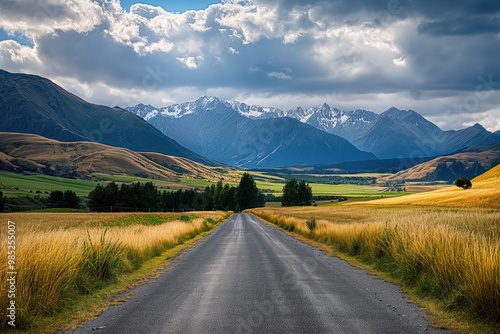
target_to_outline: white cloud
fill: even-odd
[[[238,52],[235,48],[231,47],[229,47],[227,48],[229,53],[234,55],[235,54],[239,54],[239,50]]]
[[[0,41],[0,68],[8,69],[16,72],[39,73],[43,66],[43,65],[37,55],[36,49],[26,46],[21,45],[13,40],[8,40],[6,41]]]
[[[144,50],[147,53],[160,52],[167,53],[171,52],[174,47],[173,43],[164,39],[161,39],[160,41],[153,43],[150,44],[145,47]]]
[[[366,108],[380,112],[392,106],[414,109],[444,125],[460,126],[478,121],[491,130],[498,128],[498,120],[499,86],[495,86],[488,101],[483,101],[473,110],[464,110],[464,117],[447,113],[454,103],[460,103],[476,89],[478,77],[492,75],[494,83],[500,81],[500,67],[496,59],[500,43],[497,32],[474,32],[488,26],[471,23],[466,19],[472,10],[479,21],[484,16],[498,15],[499,10],[488,13],[458,4],[454,7],[456,16],[463,19],[462,33],[449,33],[448,14],[441,3],[425,7],[426,1],[406,2],[401,10],[391,13],[387,1],[363,1],[361,5],[346,1],[285,0],[225,1],[210,6],[204,10],[171,13],[159,7],[142,4],[134,4],[127,13],[117,0],[48,0],[44,1],[18,0],[3,0],[0,4],[0,28],[29,38],[33,42],[30,47],[14,41],[0,41],[0,68],[11,71],[39,74],[56,80],[90,101],[113,105],[134,101],[149,103],[166,101],[179,102],[212,92],[223,94],[226,99],[242,98],[247,102],[280,107],[313,106],[326,102],[345,109]]]
[[[0,27],[9,32],[19,32],[31,38],[35,38],[49,34],[54,34],[60,31],[75,31],[81,33],[88,32],[92,30],[102,22],[103,14],[103,10],[97,3],[90,0],[55,0],[43,1],[21,0],[4,0],[0,7]]]
[[[187,68],[192,70],[198,68],[199,64],[199,62],[203,60],[203,57],[199,56],[197,57],[177,57],[177,61],[178,60],[186,66]]]
[[[291,80],[292,78],[291,76],[282,72],[278,72],[272,71],[274,72],[269,72],[267,73],[268,77],[277,79],[282,80]]]

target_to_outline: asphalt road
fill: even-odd
[[[442,333],[446,331],[429,328],[422,312],[414,305],[407,302],[396,286],[373,277],[365,271],[357,269],[336,258],[327,257],[321,252],[293,238],[247,214],[236,214],[203,241],[185,254],[182,261],[178,261],[171,270],[162,275],[155,283],[141,287],[133,298],[122,304],[112,307],[97,318],[85,324],[71,333],[190,333],[392,333]]]

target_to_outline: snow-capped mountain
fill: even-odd
[[[159,114],[165,117],[172,118],[179,118],[197,112],[205,110],[209,110],[222,106],[235,110],[241,115],[251,119],[268,119],[273,118],[288,117],[296,119],[303,123],[311,125],[323,131],[341,136],[349,140],[356,138],[358,134],[368,129],[376,120],[378,115],[370,111],[363,110],[345,111],[336,108],[332,108],[326,103],[319,107],[314,107],[306,109],[299,107],[285,111],[278,108],[255,105],[249,105],[241,102],[222,100],[213,96],[203,96],[195,101],[178,104],[174,104],[166,107],[158,108],[149,105],[139,104],[133,107],[125,108],[148,121]]]
[[[159,109],[152,107],[138,106],[128,109],[144,118],[151,116],[148,121],[164,133],[169,135],[183,145],[214,159],[234,166],[250,168],[260,167],[267,168],[304,164],[312,164],[377,159],[373,154],[361,151],[356,148],[344,138],[322,131],[299,121],[288,117],[269,117],[283,114],[276,108],[263,108],[225,101],[215,98],[203,97],[193,102],[180,104]]]
[[[125,108],[147,121],[159,114],[165,117],[174,118],[179,118],[199,111],[215,109],[220,103],[230,107],[230,103],[228,101],[224,101],[212,96],[204,96],[193,102],[187,102],[180,104],[175,104],[160,108],[149,105],[139,104],[133,107]]]
[[[127,109],[158,127],[159,119],[179,119],[189,115],[203,113],[208,111],[217,112],[225,112],[229,111],[250,120],[265,120],[288,117],[294,119],[327,133],[339,136],[350,141],[358,150],[370,152],[379,158],[429,157],[453,152],[468,146],[478,146],[491,144],[500,141],[500,137],[479,126],[475,126],[457,131],[443,131],[438,127],[413,110],[401,110],[393,107],[380,114],[361,109],[346,111],[331,107],[326,103],[320,106],[304,109],[300,107],[284,111],[277,108],[246,104],[241,102],[222,100],[212,96],[204,96],[195,101],[158,108],[141,104]],[[182,144],[198,152],[201,148],[196,149],[188,144],[189,139],[177,138],[173,137]],[[170,134],[161,129],[166,135]],[[209,118],[206,122],[211,122]]]

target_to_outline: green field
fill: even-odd
[[[5,196],[12,197],[17,197],[29,195],[39,195],[42,197],[46,197],[51,190],[70,190],[75,191],[78,196],[87,196],[89,192],[95,188],[96,184],[95,182],[89,181],[56,177],[44,175],[25,175],[12,173],[8,172],[0,171],[0,191],[2,191]]]
[[[310,183],[314,196],[335,196],[358,197],[387,197],[400,196],[404,194],[409,194],[406,192],[396,192],[384,191],[385,188],[381,187],[373,186],[350,184],[332,184]],[[257,181],[257,187],[266,193],[272,193],[277,196],[281,196],[284,183],[274,183]]]
[[[175,182],[171,181],[160,180],[156,180],[138,177],[134,176],[116,175],[112,175],[100,173],[93,173],[92,177],[100,181],[109,182],[113,181],[119,183],[147,182],[153,182],[157,187],[175,190],[180,189],[186,189],[195,188],[202,189],[209,185],[215,184],[214,182],[203,180],[191,178],[184,177]],[[238,185],[235,183],[228,183],[234,185]]]
[[[113,181],[119,183],[148,182],[153,182],[159,189],[172,189],[170,190],[197,188],[202,189],[208,185],[212,185],[214,182],[204,180],[189,178],[181,178],[176,181],[155,180],[133,176],[113,175],[98,173],[92,174],[94,181],[71,179],[42,175],[24,175],[0,171],[0,189],[7,197],[19,197],[29,195],[38,195],[45,198],[49,192],[53,190],[72,190],[76,192],[78,196],[86,197],[90,191],[94,189],[98,182],[109,182]],[[310,183],[314,196],[335,196],[358,197],[385,197],[400,196],[408,193],[402,192],[387,192],[381,187],[351,184],[334,184]],[[259,175],[255,175],[257,187],[265,193],[271,193],[277,196],[281,195],[284,184],[284,181],[272,176],[266,179],[265,173]],[[229,182],[230,185],[237,186],[237,183]]]

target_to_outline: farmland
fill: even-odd
[[[44,175],[24,175],[0,171],[0,187],[5,196],[10,197],[32,196],[37,195],[44,197],[52,190],[74,190],[78,196],[86,197],[90,191],[94,189],[98,182],[104,183],[113,181],[119,183],[148,182],[153,182],[157,187],[167,190],[188,189],[195,188],[202,189],[209,185],[216,183],[211,181],[186,177],[182,177],[175,181],[158,180],[124,175],[114,175],[99,173],[93,173],[90,180],[71,179]],[[310,183],[313,190],[313,195],[320,196],[373,197],[371,198],[384,197],[400,196],[406,192],[387,191],[388,189],[381,187],[365,185],[347,184]],[[279,196],[281,194],[285,181],[284,179],[261,173],[251,172],[256,180],[257,186],[260,190],[266,193],[272,193]],[[240,172],[232,171],[229,178],[239,180]],[[238,182],[227,182],[231,185],[237,186]]]

